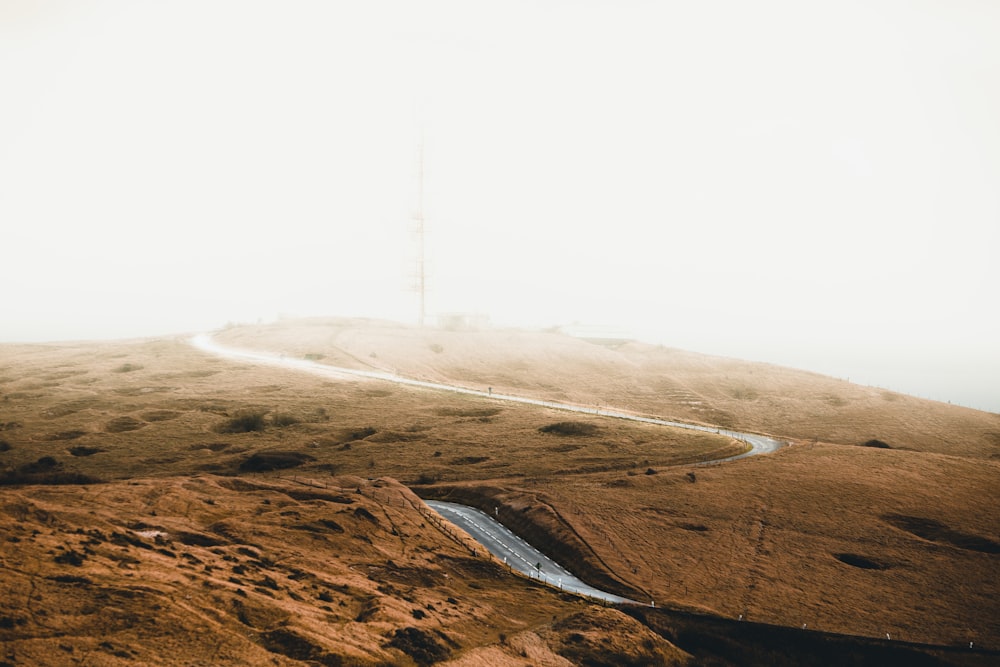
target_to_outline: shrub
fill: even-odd
[[[26,464],[20,467],[20,472],[27,474],[31,474],[50,471],[60,465],[57,460],[50,456],[44,456],[35,461],[36,462]]]
[[[297,467],[315,459],[305,453],[290,451],[271,451],[269,452],[259,452],[255,453],[240,463],[239,470],[245,472],[263,472]]]
[[[142,365],[129,363],[125,363],[113,369],[113,372],[120,373],[125,373],[140,370],[144,367]]]
[[[288,413],[279,413],[271,416],[271,423],[277,427],[285,427],[300,423],[300,419]]]
[[[78,430],[70,430],[51,434],[44,436],[43,439],[48,441],[69,440],[76,439],[88,434],[86,431]]]
[[[216,432],[232,434],[237,433],[257,432],[265,430],[264,412],[258,411],[247,410],[239,412],[234,416],[216,428]]]
[[[0,452],[4,452],[8,451],[12,448],[11,447],[10,443],[5,440],[0,440]]]
[[[14,470],[0,474],[0,486],[28,484],[52,485],[69,484],[88,484],[101,483],[100,479],[79,473],[60,471],[61,464],[51,456],[44,456],[34,462],[25,464]]]
[[[87,556],[79,553],[74,550],[70,550],[56,556],[55,555],[54,562],[61,564],[66,564],[78,567],[82,565]]]
[[[567,436],[590,436],[596,434],[598,430],[596,425],[584,422],[569,421],[555,423],[540,427],[538,430],[543,433]]]
[[[388,647],[397,649],[408,655],[418,666],[430,665],[445,660],[450,654],[448,648],[436,640],[433,635],[414,627],[407,627],[396,630],[391,640],[387,643]]]
[[[460,408],[447,407],[436,410],[438,416],[453,417],[488,417],[495,416],[503,411],[499,408],[492,407],[486,408]]]
[[[105,431],[109,433],[117,433],[137,430],[145,426],[145,423],[130,416],[121,416],[108,421],[105,425]]]
[[[106,451],[100,448],[80,445],[79,446],[75,446],[69,449],[71,455],[79,457],[90,456],[104,451]]]
[[[862,446],[867,447],[887,449],[891,449],[890,445],[880,440],[876,439],[871,439],[862,444]]]

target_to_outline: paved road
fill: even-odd
[[[230,348],[217,344],[209,335],[200,335],[191,339],[191,344],[206,352],[227,358],[304,371],[330,378],[363,377],[388,381],[396,383],[557,409],[725,435],[746,442],[750,448],[745,453],[706,463],[714,463],[774,452],[788,443],[762,435],[746,433],[721,428],[646,417],[612,409],[553,402],[411,379],[389,373],[330,366],[307,360],[297,359],[262,352]],[[589,586],[529,545],[486,514],[477,509],[451,503],[428,501],[429,506],[453,523],[462,528],[491,552],[512,567],[531,577],[567,591],[616,603],[640,603]]]
[[[526,575],[562,590],[615,603],[640,603],[589,586],[520,538],[494,519],[478,509],[458,504],[438,501],[426,501],[427,505],[467,533],[505,563]]]
[[[206,352],[222,357],[285,368],[300,370],[330,378],[361,377],[376,379],[407,385],[446,391],[579,413],[589,414],[725,435],[744,442],[750,447],[746,452],[712,462],[727,461],[755,455],[771,453],[788,444],[779,440],[762,435],[746,433],[710,426],[694,424],[643,416],[614,409],[555,402],[418,380],[386,372],[361,370],[327,365],[303,359],[287,358],[283,356],[264,352],[226,347],[216,343],[209,335],[204,334],[193,337],[190,341],[193,346]]]

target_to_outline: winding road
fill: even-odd
[[[719,434],[745,442],[750,448],[744,453],[703,463],[716,463],[774,452],[788,443],[767,436],[736,431],[722,428],[647,417],[613,409],[567,404],[419,380],[380,371],[370,371],[325,365],[308,360],[289,358],[282,355],[223,346],[214,341],[210,335],[204,334],[190,338],[190,343],[198,349],[220,357],[282,368],[298,370],[329,378],[361,377],[420,387],[568,411]],[[569,592],[614,603],[639,603],[589,586],[515,535],[504,526],[480,510],[457,504],[426,500],[428,506],[465,531],[494,555],[513,568],[535,579]]]
[[[507,528],[479,509],[453,503],[428,500],[426,504],[446,519],[466,532],[495,556],[510,567],[532,578],[565,591],[614,603],[639,603],[629,599],[591,587],[513,533]]]

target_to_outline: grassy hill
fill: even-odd
[[[806,664],[817,656],[839,656],[847,664],[988,664],[997,654],[931,649],[901,642],[1000,649],[1000,519],[994,509],[1000,488],[1000,416],[923,400],[793,370],[626,342],[596,344],[556,333],[420,329],[373,321],[309,320],[227,329],[217,341],[347,367],[395,371],[408,377],[774,434],[795,443],[774,455],[700,467],[686,465],[739,452],[741,445],[725,437],[356,378],[338,380],[210,357],[179,339],[1,346],[0,356],[0,641],[8,664],[264,664],[574,664]],[[501,508],[501,518],[592,579],[657,602],[659,609],[630,615],[544,590],[500,569],[471,544],[438,528],[414,493]]]

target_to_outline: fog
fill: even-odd
[[[428,317],[451,312],[480,313],[497,326],[579,326],[703,352],[790,365],[922,396],[1000,412],[1000,261],[1000,3],[970,0],[942,2],[569,2],[127,2],[0,2],[0,234],[2,239],[0,341],[34,341],[162,335],[295,315],[373,316],[416,323],[419,240],[413,215],[424,215]]]

